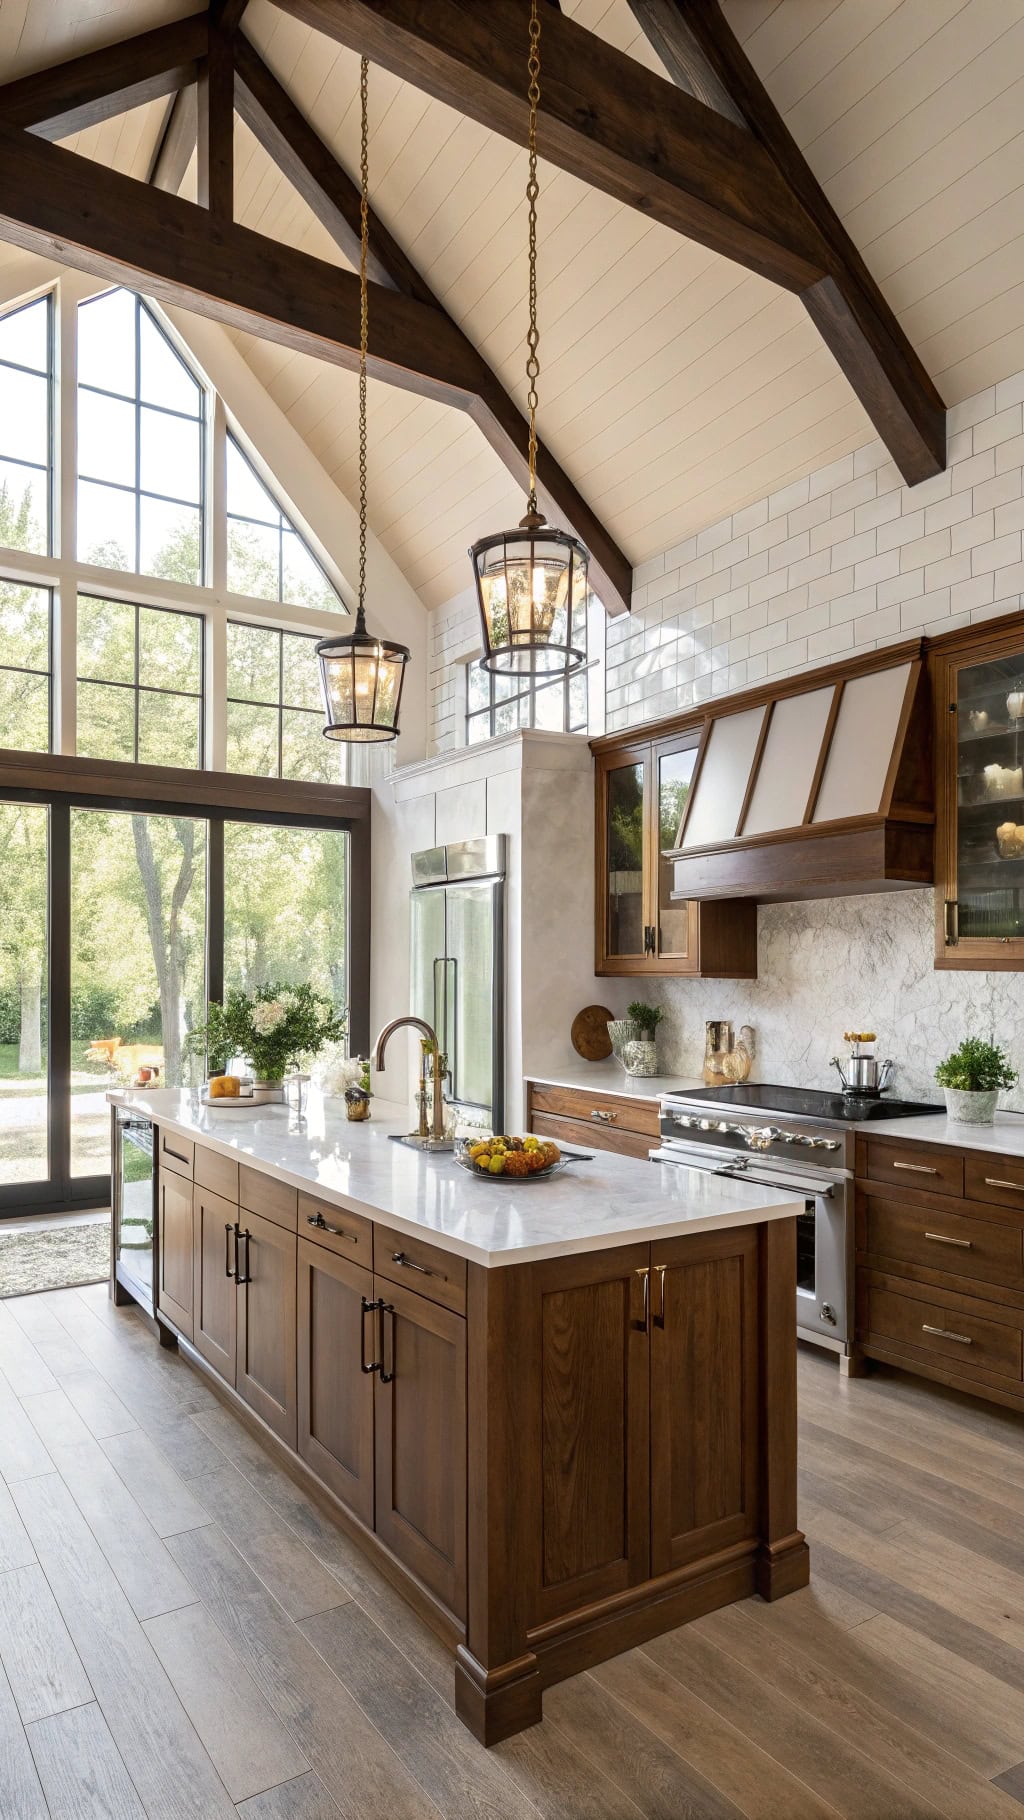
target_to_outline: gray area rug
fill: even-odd
[[[0,1298],[96,1282],[108,1278],[110,1259],[110,1227],[109,1220],[51,1228],[37,1232],[0,1233]]]

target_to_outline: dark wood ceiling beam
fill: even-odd
[[[770,157],[751,135],[550,7],[543,10],[540,155],[596,188],[789,289],[801,291],[827,274],[820,237],[793,202]],[[276,0],[282,9],[504,136],[525,145],[528,125],[525,71],[528,7],[523,0],[432,0],[428,7],[419,0]]]
[[[0,87],[0,122],[9,127],[24,127],[45,139],[53,140],[71,135],[149,101],[171,94],[196,79],[198,61],[206,51],[208,20],[205,11],[25,77]]]
[[[236,110],[353,265],[358,265],[360,250],[360,190],[298,108],[243,33],[234,40]],[[568,524],[592,552],[591,581],[608,612],[615,614],[629,609],[632,583],[632,564],[551,453],[543,444],[538,447],[538,481],[546,509],[555,521]],[[468,411],[488,442],[525,491],[528,473],[528,422],[499,379],[463,335],[470,356],[480,364],[483,381]],[[441,312],[444,307],[372,209],[369,221],[369,272],[373,280]]]
[[[168,193],[177,194],[197,145],[197,85],[194,81],[190,86],[180,89],[172,99],[161,137],[154,153],[148,176],[149,183]]]
[[[728,24],[717,0],[629,0],[630,8],[674,81],[692,90],[698,59],[731,99],[753,137],[765,151],[791,195],[794,206],[813,224],[827,250],[829,271],[801,292],[803,303],[907,481],[912,485],[944,469],[946,457],[945,408],[939,393]]]
[[[726,85],[707,59],[684,14],[674,7],[662,5],[662,0],[629,0],[630,9],[675,84],[695,99],[745,128],[748,124]]]
[[[234,98],[233,35],[210,20],[208,54],[200,68],[196,93],[197,202],[222,220],[231,222],[234,212]]]
[[[830,210],[811,198],[804,164],[765,95],[712,0],[661,0],[659,19],[663,42],[684,14],[688,32],[678,34],[679,62],[693,70],[692,40],[749,125],[740,127],[551,8],[542,14],[541,156],[686,236],[798,293],[909,484],[938,473],[945,463],[945,415],[942,401],[918,358]],[[528,0],[431,0],[276,0],[283,9],[499,133],[524,144],[528,122],[523,69]]]

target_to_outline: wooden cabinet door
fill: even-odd
[[[943,968],[1019,970],[1024,964],[1024,816],[1021,780],[1020,736],[1023,723],[1020,678],[1024,670],[1024,650],[1019,629],[1001,632],[993,625],[987,638],[974,637],[968,651],[938,654],[933,666],[935,723],[937,738],[936,897],[936,963]]]
[[[198,1351],[229,1384],[235,1384],[237,1301],[235,1273],[237,1251],[235,1229],[239,1217],[237,1205],[219,1195],[197,1186],[193,1191],[194,1261],[194,1322],[193,1343]]]
[[[159,1220],[158,1307],[187,1340],[193,1338],[193,1252],[193,1189],[191,1180],[161,1168],[158,1195]]]
[[[383,1299],[381,1369],[375,1380],[376,1533],[391,1551],[460,1618],[466,1613],[466,1323],[463,1317],[394,1282],[375,1276],[374,1295]]]
[[[374,1375],[361,1368],[374,1360],[379,1331],[377,1311],[366,1310],[374,1295],[372,1272],[320,1245],[298,1240],[298,1452],[317,1475],[369,1528],[373,1525],[374,1508],[373,1461],[374,1409]]]
[[[651,1574],[658,1575],[758,1533],[758,1229],[754,1227],[658,1241],[651,1246]]]
[[[647,1327],[650,1247],[643,1245],[549,1261],[533,1266],[537,1293],[529,1331],[521,1335],[521,1356],[508,1369],[538,1373],[536,1393],[541,1407],[539,1508],[540,1530],[533,1620],[538,1623],[623,1591],[649,1577],[649,1341]]]
[[[238,1267],[237,1336],[235,1388],[241,1397],[292,1449],[296,1447],[297,1420],[296,1283],[296,1235],[273,1222],[245,1210],[240,1214],[241,1230]]]

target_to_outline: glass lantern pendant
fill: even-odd
[[[517,528],[483,538],[470,548],[485,646],[480,668],[502,675],[571,673],[585,663],[584,651],[573,642],[584,637],[588,590],[589,552],[576,537],[548,525],[537,504],[537,382],[539,375],[537,307],[537,115],[540,96],[540,28],[537,0],[531,0],[529,61],[529,171],[527,189],[529,238],[529,322],[526,367],[529,415],[529,488],[526,513]]]
[[[395,739],[399,733],[399,713],[404,671],[410,655],[408,647],[368,634],[365,617],[367,524],[367,369],[368,327],[368,59],[362,57],[360,71],[361,129],[361,216],[359,410],[359,584],[355,631],[321,640],[316,645],[326,717],[325,738],[354,743],[379,743]]]

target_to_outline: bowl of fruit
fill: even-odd
[[[534,1136],[518,1137],[504,1135],[473,1139],[457,1139],[455,1143],[455,1161],[474,1174],[500,1180],[521,1181],[537,1180],[563,1169],[571,1159],[562,1155],[558,1145]]]

